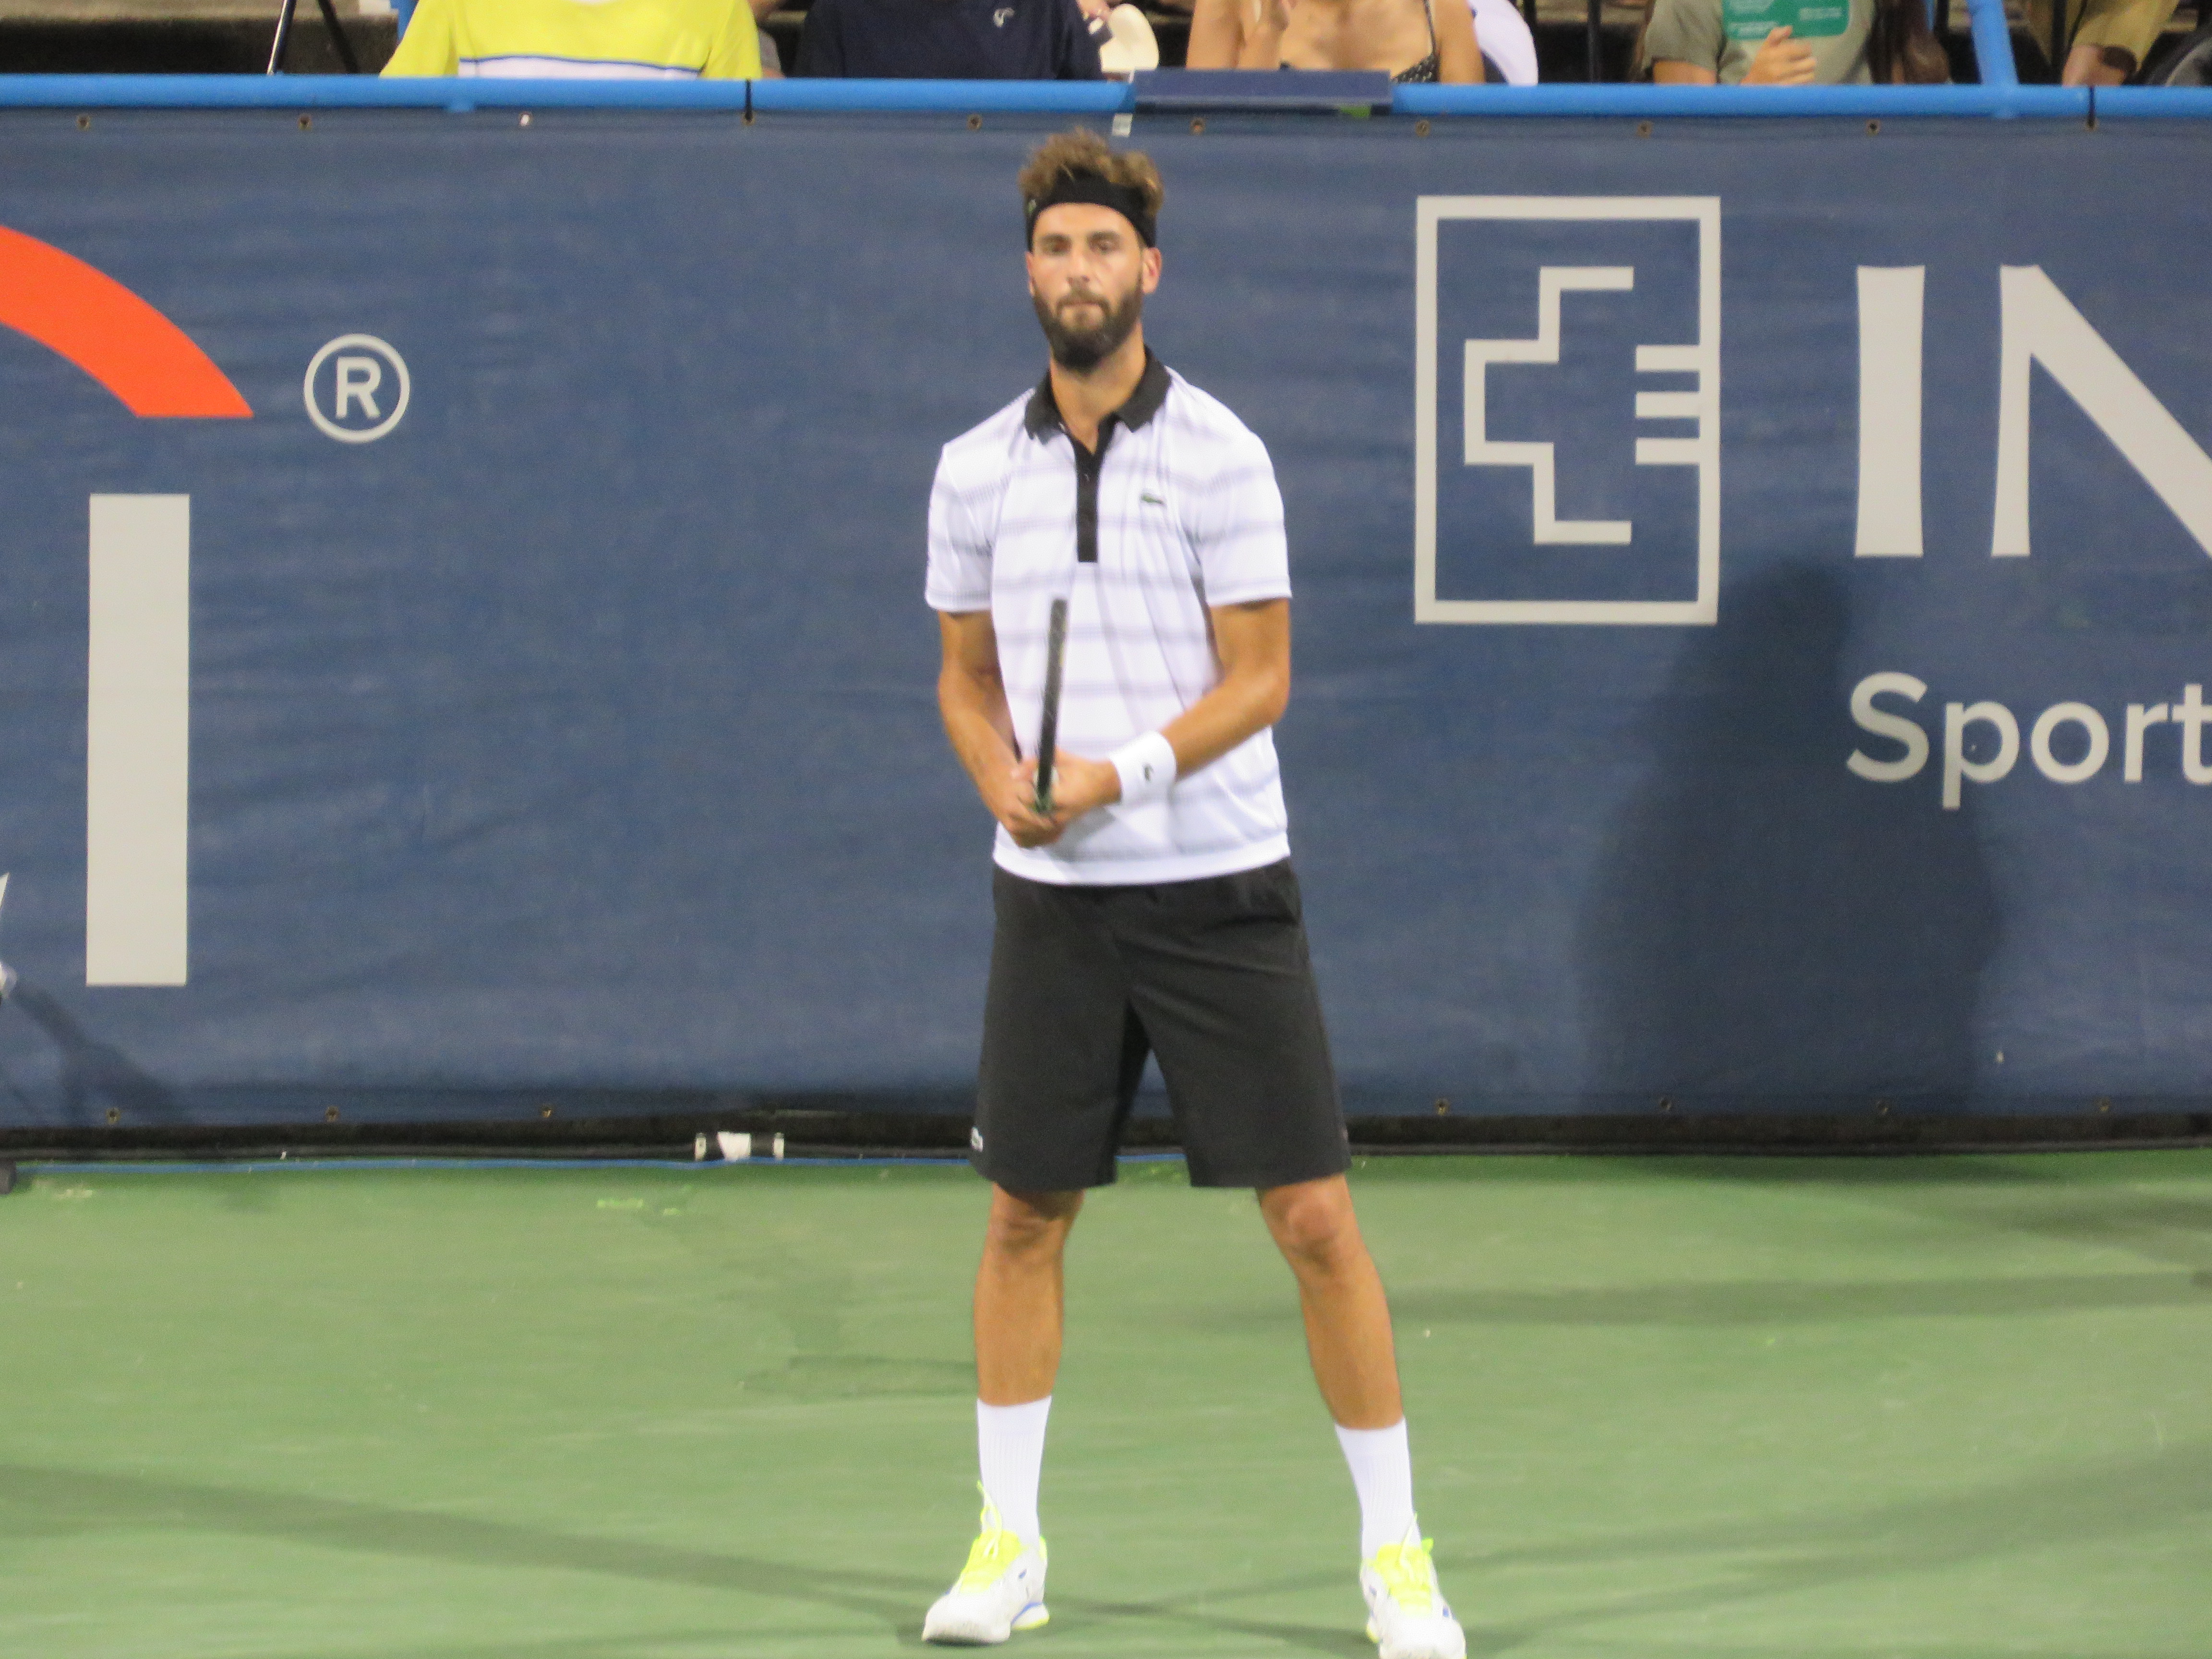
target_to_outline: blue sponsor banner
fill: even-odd
[[[0,117],[0,469],[9,586],[0,613],[0,951],[25,981],[0,1017],[0,1117],[12,1123],[446,1116],[690,1091],[942,1101],[971,1085],[988,939],[988,824],[936,724],[936,629],[921,600],[923,509],[938,447],[1035,382],[1042,353],[1023,289],[1014,171],[1053,117],[816,114],[403,110],[23,111]],[[1325,1004],[1353,1109],[1531,1112],[1675,1109],[2056,1110],[2204,1096],[2212,1070],[2212,332],[2203,124],[1820,120],[1434,122],[1135,118],[1170,185],[1148,338],[1266,439],[1287,500],[1297,595],[1297,686],[1279,739]]]

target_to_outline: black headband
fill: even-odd
[[[1146,247],[1156,246],[1154,217],[1146,208],[1144,193],[1134,187],[1115,184],[1095,173],[1062,173],[1057,174],[1042,197],[1024,199],[1025,234],[1032,240],[1036,220],[1045,209],[1065,204],[1088,204],[1111,209],[1128,220]]]

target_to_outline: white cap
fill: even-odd
[[[1148,21],[1134,4],[1123,3],[1114,6],[1104,22],[1108,33],[1099,39],[1101,64],[1106,76],[1124,79],[1136,70],[1158,69],[1160,59],[1158,44]]]

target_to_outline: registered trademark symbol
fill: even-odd
[[[335,441],[362,444],[382,438],[395,428],[405,412],[410,395],[410,380],[405,362],[395,348],[376,337],[356,333],[340,336],[324,345],[311,360],[303,382],[306,410],[317,428]]]

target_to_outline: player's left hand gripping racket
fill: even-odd
[[[1054,599],[1049,617],[1047,667],[1037,752],[1035,809],[1039,817],[1050,817],[1053,811],[1052,790],[1056,750],[1056,730],[1061,690],[1068,608],[1068,600],[1064,598]]]

